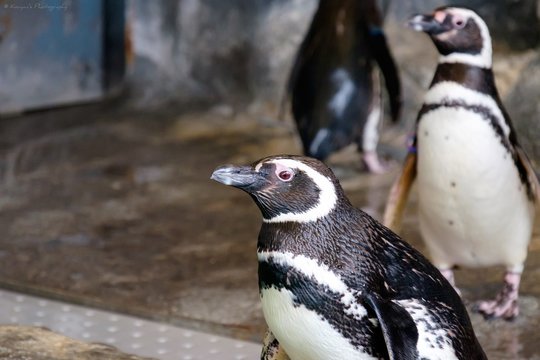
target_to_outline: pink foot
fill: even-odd
[[[504,279],[504,285],[501,291],[499,292],[494,300],[486,300],[478,302],[475,307],[475,311],[479,312],[486,318],[502,318],[506,320],[513,320],[519,313],[518,296],[518,292],[521,275],[520,273],[507,272]]]
[[[373,151],[368,151],[370,152],[365,152],[362,157],[362,158],[368,169],[368,171],[374,174],[381,174],[386,173],[388,169],[387,166],[383,165],[379,159],[377,153]]]
[[[448,281],[452,286],[459,296],[461,297],[461,292],[455,285],[455,279],[453,270],[451,269],[445,268],[447,269],[439,269],[439,270],[441,273]]]

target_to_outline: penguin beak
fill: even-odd
[[[221,183],[227,185],[239,188],[245,190],[253,185],[260,184],[264,179],[263,175],[255,170],[250,166],[243,166],[225,165],[217,168],[211,175],[211,179]]]
[[[437,35],[445,32],[451,30],[446,24],[438,21],[437,20],[434,15],[425,15],[419,14],[414,16],[407,22],[407,26],[412,29],[416,31],[421,31],[431,35]]]

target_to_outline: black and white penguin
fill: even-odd
[[[258,240],[259,284],[263,312],[270,331],[266,337],[261,359],[286,359],[285,352],[291,360],[418,359],[485,359],[485,355],[476,338],[466,310],[454,289],[435,267],[418,252],[388,229],[360,210],[352,206],[331,170],[318,160],[297,156],[274,156],[259,160],[250,166],[223,166],[216,169],[211,178],[221,183],[242,189],[252,197],[262,213],[263,221]]]
[[[287,86],[287,97],[291,98],[291,108],[303,146],[304,154],[323,160],[333,153],[352,143],[356,144],[369,171],[376,173],[385,172],[376,153],[379,136],[379,123],[383,115],[381,103],[381,88],[377,74],[374,70],[373,63],[377,63],[384,77],[389,96],[392,119],[397,122],[401,106],[401,91],[399,74],[386,41],[382,26],[382,19],[375,0],[321,0],[308,31],[298,51]]]
[[[492,49],[489,31],[484,21],[473,10],[451,7],[435,9],[434,14],[414,16],[408,24],[415,30],[425,32],[430,36],[440,54],[438,66],[417,119],[415,145],[409,154],[402,174],[392,189],[387,206],[384,223],[395,230],[410,186],[416,176],[418,185],[420,230],[433,262],[453,284],[453,267],[479,267],[502,265],[506,267],[504,286],[494,300],[478,302],[476,309],[488,317],[514,318],[518,313],[518,290],[533,226],[535,202],[539,194],[538,180],[527,157],[519,145],[510,119],[497,92],[492,71]]]

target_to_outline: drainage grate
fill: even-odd
[[[261,345],[227,338],[124,315],[16,293],[10,291],[0,290],[0,324],[12,324],[42,326],[46,327],[56,332],[72,338],[89,342],[98,342],[112,345],[124,352],[146,357],[151,357],[163,360],[228,360],[255,359],[259,358]]]

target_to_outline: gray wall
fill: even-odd
[[[273,110],[279,101],[292,59],[317,5],[317,0],[180,0],[162,1],[128,0],[128,21],[130,25],[135,54],[128,76],[131,102],[134,106],[146,108],[172,102],[181,106],[193,104],[206,105],[226,104],[239,111],[255,104]],[[535,158],[540,161],[540,124],[540,110],[538,106],[540,79],[539,69],[540,63],[540,0],[460,0],[451,4],[464,4],[480,13],[487,21],[494,39],[495,57],[494,68],[501,91],[527,150],[536,152]],[[388,37],[402,72],[406,101],[404,115],[406,128],[410,128],[424,91],[432,76],[436,59],[433,47],[425,36],[403,28],[402,24],[412,13],[427,12],[447,2],[432,0],[380,0],[387,12],[386,23]]]
[[[259,97],[277,96],[289,68],[291,59],[317,4],[317,0],[180,0],[162,1],[128,0],[128,16],[136,56],[129,77],[134,94],[144,104],[172,100],[184,102],[199,101],[223,101],[239,105]],[[537,46],[540,32],[537,0],[514,1],[500,0],[464,0],[460,2],[479,11],[489,23],[496,45],[515,51],[521,51]],[[391,1],[387,21],[402,23],[410,15],[417,12],[426,12],[446,2],[433,0]]]
[[[315,0],[194,0],[160,1],[130,0],[128,4],[128,19],[132,32],[135,55],[129,78],[132,91],[137,102],[145,106],[172,100],[180,103],[225,102],[237,106],[251,102],[260,95],[275,94],[278,83],[282,82],[287,71],[287,66],[316,5]]]

